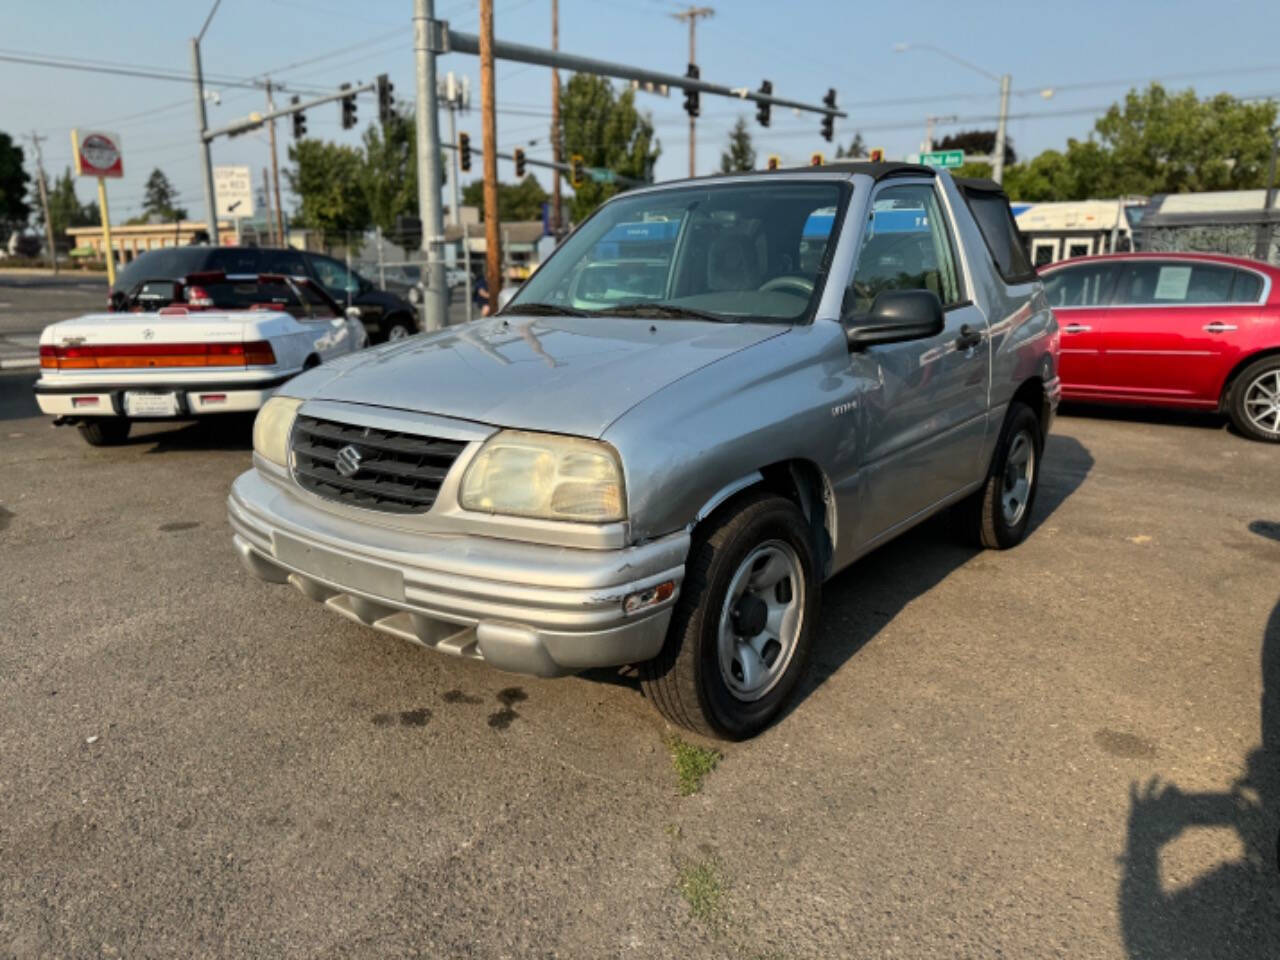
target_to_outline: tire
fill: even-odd
[[[1029,526],[1038,485],[1043,448],[1043,438],[1040,421],[1029,406],[1015,401],[1009,408],[987,477],[982,488],[963,503],[961,510],[967,534],[982,547],[993,549],[1008,549],[1018,545],[1024,538]],[[1025,487],[1018,493],[1018,485],[1010,469],[1017,470],[1019,462],[1026,465]]]
[[[767,726],[787,703],[806,667],[813,628],[819,611],[821,584],[809,526],[799,508],[789,500],[762,491],[735,498],[715,513],[695,532],[679,597],[669,625],[665,644],[658,656],[640,666],[642,690],[654,706],[668,721],[709,737],[734,740],[749,738]],[[757,630],[772,601],[779,622],[756,633],[750,641],[737,640],[739,614],[748,618],[745,630]],[[787,576],[758,591],[749,585],[753,576],[762,582],[779,569],[776,563],[787,569]],[[739,603],[730,608],[728,591],[738,583],[744,586]],[[752,686],[742,666],[749,657],[757,682]],[[722,658],[722,620],[726,630],[725,651],[736,651]]]
[[[396,317],[386,322],[382,332],[384,340],[388,342],[405,339],[417,332],[410,320],[400,317]]]
[[[1227,411],[1233,425],[1241,434],[1253,440],[1275,443],[1280,442],[1280,354],[1259,359],[1245,368],[1234,381],[1228,398]]]
[[[92,446],[111,446],[121,444],[127,439],[131,426],[131,421],[124,418],[95,418],[94,420],[80,423],[78,427],[80,434],[85,441]]]

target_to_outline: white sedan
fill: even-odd
[[[123,442],[134,420],[188,420],[209,415],[256,411],[278,387],[302,371],[366,347],[369,339],[355,308],[345,313],[325,292],[309,280],[277,275],[230,276],[213,273],[190,275],[182,281],[144,281],[129,294],[122,311],[88,315],[46,326],[40,340],[41,376],[34,388],[39,407],[59,424],[76,424],[87,443],[97,446]]]

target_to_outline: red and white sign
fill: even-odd
[[[120,137],[116,134],[99,131],[80,131],[74,128],[71,133],[75,171],[77,176],[119,178],[123,177],[123,162]]]

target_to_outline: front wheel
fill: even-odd
[[[83,439],[92,446],[106,446],[117,445],[124,442],[127,438],[131,427],[131,421],[124,418],[97,418],[79,424],[78,429]]]
[[[1043,449],[1043,442],[1040,422],[1031,408],[1019,401],[1010,405],[987,478],[982,488],[966,500],[961,508],[969,532],[981,546],[994,549],[1007,549],[1017,545],[1024,539],[1029,525],[1039,480],[1039,467]]]
[[[390,322],[385,331],[385,339],[389,342],[402,340],[412,335],[414,331],[407,320],[397,319]]]
[[[806,665],[821,589],[809,527],[795,503],[773,494],[749,494],[723,508],[698,529],[686,565],[686,574],[663,649],[655,659],[641,665],[642,688],[657,710],[672,722],[711,737],[739,740],[756,734],[773,720],[788,701]]]
[[[1240,433],[1252,439],[1267,442],[1280,442],[1280,356],[1263,357],[1246,368],[1236,379],[1228,401],[1228,412],[1233,424]]]

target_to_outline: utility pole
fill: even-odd
[[[491,313],[496,304],[503,284],[502,271],[502,255],[498,214],[497,179],[497,158],[494,59],[494,21],[493,0],[480,0],[480,28],[479,37],[481,76],[482,132],[484,175],[483,191],[486,244],[486,271]]]
[[[552,106],[551,131],[553,162],[562,163],[561,150],[560,107],[560,86],[558,69],[553,68],[551,73],[552,81]],[[552,235],[558,240],[561,235],[562,188],[560,171],[556,170],[553,175],[552,205],[551,210],[551,225]],[[558,52],[558,0],[551,0],[551,49]]]
[[[203,186],[210,243],[215,246],[219,244],[219,237],[215,190],[212,169],[210,144],[205,136],[207,129],[207,120],[200,49],[200,43],[221,1],[215,1],[199,33],[191,39],[191,51],[196,100],[196,114],[200,144]]]
[[[689,26],[689,64],[696,64],[696,23],[699,18],[708,18],[714,15],[714,8],[691,6],[686,10],[670,14],[674,19],[687,22]],[[689,172],[690,178],[696,176],[696,121],[693,115],[689,115]]]
[[[267,236],[269,245],[282,246],[278,238],[272,244],[271,240],[275,225],[273,225],[271,192],[267,169],[265,165],[262,169],[262,182],[264,206],[266,210],[265,220],[266,228],[265,232]]]
[[[56,249],[56,242],[53,230],[48,202],[47,185],[42,156],[41,141],[48,138],[40,136],[33,128],[32,134],[26,138],[32,142],[36,157],[39,193],[43,212],[49,256],[54,275],[58,275],[58,267]]]
[[[996,134],[993,162],[993,179],[998,184],[1002,183],[1005,160],[1006,145],[1006,134],[1011,78],[1009,74],[1005,72],[1000,78],[1000,107],[998,124]]]
[[[433,27],[439,28],[435,21],[433,0],[414,0],[414,29],[416,69],[416,132],[419,214],[422,227],[421,248],[426,255],[425,274],[428,280],[423,299],[424,325],[427,331],[439,330],[447,325],[448,298],[442,252],[444,230],[440,188],[440,151],[437,106],[436,50],[440,39],[432,36]]]
[[[275,119],[272,119],[269,126],[269,132],[275,200],[274,204],[276,225],[277,246],[287,246],[284,240],[283,218],[279,180],[276,129]],[[270,79],[266,80],[266,93],[268,112],[273,114],[275,110],[272,94],[272,85]],[[266,197],[270,207],[270,193]]]

